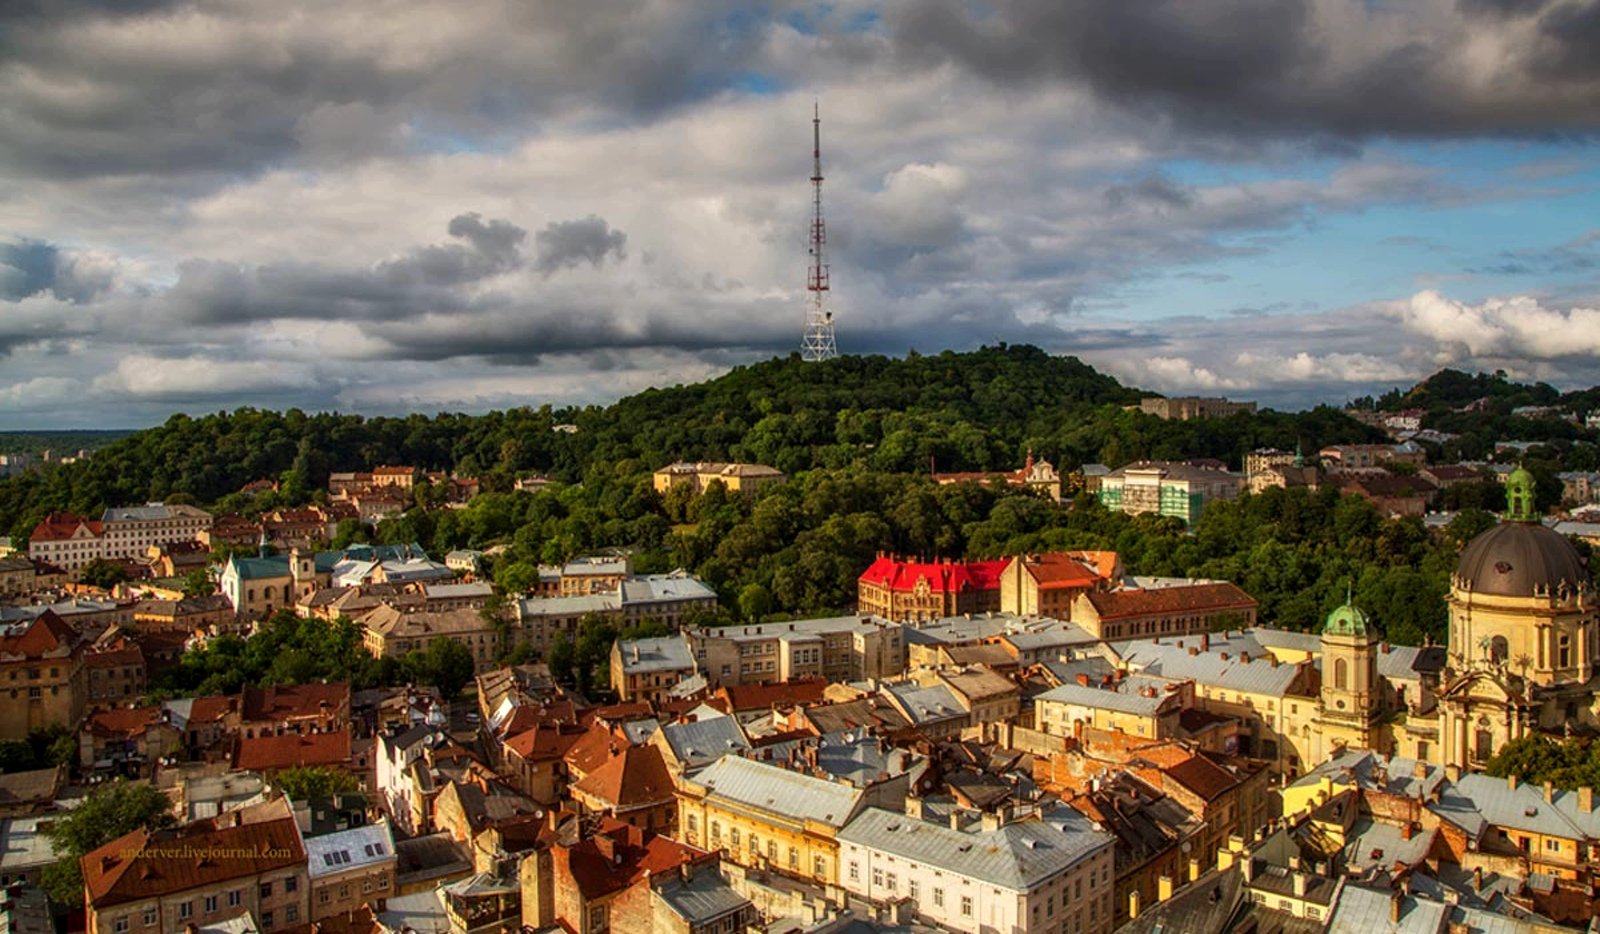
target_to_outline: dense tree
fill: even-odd
[[[292,800],[299,802],[307,801],[313,798],[326,797],[336,794],[361,792],[363,786],[359,779],[343,769],[322,766],[312,767],[293,767],[279,772],[273,782]]]
[[[1537,784],[1549,781],[1556,787],[1571,790],[1600,783],[1600,745],[1587,740],[1572,739],[1561,741],[1539,734],[1532,734],[1504,745],[1492,757],[1485,770],[1487,774],[1496,777],[1518,776],[1521,780]]]
[[[82,568],[79,575],[79,580],[91,586],[109,589],[128,580],[127,571],[119,564],[103,559],[95,559]]]
[[[51,842],[58,859],[44,868],[41,881],[45,891],[57,904],[70,907],[83,904],[80,858],[96,848],[140,828],[155,830],[175,825],[171,801],[161,791],[150,785],[119,780],[93,788],[77,807],[67,810],[40,828]]]

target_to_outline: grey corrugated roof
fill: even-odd
[[[1437,832],[1436,828],[1427,828],[1413,833],[1409,840],[1405,839],[1400,827],[1390,823],[1376,822],[1366,818],[1358,819],[1348,834],[1349,841],[1344,852],[1347,866],[1362,870],[1377,868],[1386,870],[1398,863],[1408,867],[1416,866],[1425,859]]]
[[[737,641],[774,638],[788,632],[817,634],[873,631],[881,627],[898,625],[874,616],[842,616],[751,625],[734,625],[711,628],[703,631],[705,635]]]
[[[877,779],[880,774],[895,776],[906,773],[919,776],[928,763],[925,757],[882,742],[863,729],[839,731],[820,736],[787,741],[762,747],[761,754],[776,762],[787,758],[791,752],[809,747],[816,748],[817,765],[822,771],[858,786],[863,786]]]
[[[1375,890],[1346,883],[1329,919],[1328,934],[1437,934],[1444,929],[1451,905],[1407,895],[1402,898],[1400,921],[1391,920],[1392,892]]]
[[[750,900],[733,889],[714,871],[705,869],[695,873],[693,879],[686,881],[680,877],[672,878],[654,889],[655,893],[673,912],[692,926],[703,925],[750,905]]]
[[[727,715],[683,723],[666,724],[660,727],[662,735],[675,757],[689,769],[697,768],[732,752],[749,749],[750,745],[736,719]]]
[[[917,725],[936,722],[964,716],[968,713],[951,690],[941,683],[925,687],[910,683],[885,685],[884,689],[899,701],[904,713]]]
[[[1522,782],[1513,790],[1506,779],[1467,773],[1445,789],[1440,802],[1432,807],[1455,820],[1473,810],[1489,825],[1574,839],[1596,836],[1594,830],[1600,827],[1600,813],[1581,814],[1576,807],[1577,795],[1571,792],[1557,792],[1552,803],[1545,800],[1542,787]]]
[[[867,808],[838,833],[839,840],[1015,891],[1025,891],[1099,850],[1112,845],[1115,839],[1073,808],[1059,804],[1037,817],[1024,818],[990,831],[952,829],[946,824],[914,819],[900,813],[877,808]]]
[[[835,828],[842,827],[851,817],[863,792],[850,785],[810,776],[771,764],[753,761],[736,755],[725,755],[695,776],[693,781],[706,787],[708,800],[719,800],[789,817],[797,821],[812,820]]]
[[[1141,640],[1119,644],[1120,657],[1134,669],[1176,680],[1193,680],[1198,683],[1233,690],[1281,697],[1287,694],[1297,675],[1297,666],[1289,664],[1271,665],[1262,646],[1251,637],[1237,635],[1226,639],[1212,634],[1209,649],[1192,656],[1188,654],[1189,648],[1200,646],[1200,636],[1190,636],[1183,639]],[[1247,665],[1242,659],[1242,653],[1249,653],[1251,660]]]
[[[623,671],[628,674],[638,674],[659,671],[694,669],[693,657],[682,636],[674,635],[661,637],[641,639],[617,643],[621,655]]]
[[[1165,689],[1172,681],[1145,676],[1133,675],[1105,687],[1085,686],[1071,681],[1037,696],[1034,702],[1059,702],[1097,709],[1111,710],[1145,716],[1155,716],[1171,695]],[[1155,697],[1147,696],[1142,692],[1147,688],[1155,688]]]
[[[621,607],[620,597],[613,593],[604,594],[560,597],[534,597],[524,598],[518,601],[518,618],[526,618],[551,615],[559,615],[563,616],[577,614],[614,612]]]
[[[1282,648],[1319,654],[1322,650],[1322,641],[1320,634],[1260,627],[1255,627],[1244,631],[1260,645],[1267,648]]]
[[[623,581],[621,585],[623,603],[659,602],[716,599],[715,591],[696,578],[682,571],[678,571],[669,574],[641,575]]]

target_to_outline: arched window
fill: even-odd
[[[1346,690],[1348,687],[1348,662],[1344,659],[1339,659],[1335,661],[1334,670],[1334,687],[1339,690]]]
[[[1490,652],[1492,662],[1505,662],[1509,656],[1509,647],[1508,640],[1503,636],[1495,636],[1491,641]]]

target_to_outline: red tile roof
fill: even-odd
[[[1103,559],[1096,560],[1098,555],[1110,554],[1112,567],[1115,563],[1115,553],[1073,552],[1055,552],[1020,558],[1023,567],[1039,585],[1041,589],[1086,589],[1110,578],[1110,570],[1103,570]]]
[[[96,537],[103,535],[103,527],[101,521],[87,520],[70,512],[52,512],[37,525],[30,536],[30,542],[71,540],[82,526],[87,528]]]
[[[557,847],[558,881],[563,874],[570,879],[586,901],[592,901],[628,887],[652,875],[668,872],[705,855],[703,851],[661,836],[650,834],[607,817],[602,822],[599,832],[570,847]],[[559,871],[564,862],[565,874]]]
[[[85,656],[85,664],[91,668],[102,669],[115,668],[136,665],[140,666],[144,665],[144,657],[142,651],[136,643],[128,647],[92,652]]]
[[[0,638],[0,656],[20,657],[33,659],[74,647],[79,640],[75,631],[51,610],[46,610],[18,632],[14,627]]]
[[[241,707],[243,719],[247,721],[273,721],[316,716],[321,710],[324,703],[333,711],[348,710],[350,699],[349,683],[336,682],[326,684],[316,683],[297,685],[276,685],[263,688],[246,687],[242,695]]]
[[[234,879],[242,879],[304,863],[306,856],[293,818],[219,828],[207,820],[179,830],[155,831],[139,830],[112,841],[86,854],[81,860],[84,887],[90,904],[97,909],[181,892]]]
[[[195,697],[191,704],[188,722],[190,726],[202,723],[220,722],[232,711],[236,708],[235,699],[228,696]]]
[[[731,712],[737,712],[803,706],[822,702],[829,681],[819,678],[761,684],[731,685],[720,688],[716,693],[716,699],[725,701]]]
[[[519,732],[506,741],[505,746],[524,760],[543,761],[563,758],[580,739],[587,735],[587,731],[571,724],[539,724],[532,728]]]
[[[926,579],[931,590],[943,593],[999,590],[1001,574],[1008,562],[1004,560],[957,562],[908,562],[881,555],[859,578],[860,582],[879,586],[893,591],[908,592],[915,589],[919,580]]]
[[[1089,593],[1086,597],[1102,620],[1129,618],[1189,611],[1213,611],[1253,609],[1257,607],[1257,601],[1231,582],[1207,583],[1145,589],[1131,589]]]
[[[327,733],[289,734],[240,739],[234,755],[232,768],[243,771],[270,771],[295,767],[347,764],[351,758],[351,737],[347,729]]]
[[[140,735],[162,720],[163,709],[157,704],[143,707],[119,708],[97,711],[90,715],[85,725],[86,729],[94,735],[113,737],[130,737]]]
[[[584,776],[605,764],[611,757],[629,744],[626,736],[600,723],[595,723],[570,746],[563,758],[571,770]]]
[[[674,797],[674,783],[659,749],[652,745],[625,748],[574,786],[574,791],[612,808],[624,809],[669,801]]]

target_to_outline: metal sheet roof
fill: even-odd
[[[993,830],[953,829],[946,824],[914,819],[900,813],[877,808],[867,808],[840,831],[838,840],[1015,891],[1026,891],[1101,849],[1112,846],[1115,838],[1070,806],[1058,805],[1038,816],[1014,821]]]
[[[800,821],[811,820],[837,828],[849,820],[861,796],[861,791],[849,785],[818,778],[785,769],[776,765],[749,760],[736,755],[725,755],[697,775],[693,781],[708,788],[708,800],[723,800],[761,811],[774,813]]]

